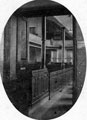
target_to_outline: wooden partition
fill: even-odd
[[[48,92],[48,81],[49,79],[48,72],[46,68],[43,69],[35,70],[32,71],[32,103],[33,103],[39,99],[43,96]]]
[[[73,73],[73,68],[67,68],[65,69],[52,72],[49,73],[47,69],[45,68],[46,69],[33,70],[32,73],[32,103],[36,102],[38,100],[49,92],[53,92],[60,89],[61,87],[61,89],[72,81]],[[49,84],[50,82],[50,86],[49,88]]]
[[[50,92],[54,92],[53,91],[61,89],[71,81],[72,81],[73,73],[73,68],[67,68],[62,70],[51,72],[50,75]]]

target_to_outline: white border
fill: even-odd
[[[86,46],[87,44],[87,15],[86,16],[87,12],[87,0],[55,0],[55,1],[60,3],[68,8],[74,15],[79,23],[84,37],[85,43]],[[85,83],[81,94],[77,102],[76,103],[69,112],[62,116],[56,119],[62,120],[66,119],[64,120],[87,120],[87,80],[86,82],[87,77],[86,75],[85,82]],[[29,120],[31,119],[23,115],[15,109],[11,103],[10,102],[5,92],[2,84],[1,77],[0,78],[0,119],[3,120]],[[2,33],[5,25],[7,21],[14,11],[18,8],[25,3],[31,1],[29,0],[0,0],[0,43],[1,41]]]

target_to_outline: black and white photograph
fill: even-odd
[[[68,112],[72,109],[79,98],[85,82],[86,70],[86,46],[84,41],[84,37],[79,23],[73,13],[60,3],[54,1],[48,0],[34,0],[29,2],[28,2],[17,9],[9,18],[3,30],[2,39],[0,43],[0,72],[2,80],[2,84],[6,94],[13,107],[23,115],[29,118],[40,120],[50,120],[55,118],[59,118]]]

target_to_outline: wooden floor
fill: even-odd
[[[61,90],[55,92],[54,94],[53,92],[54,95],[51,94],[52,98],[51,96],[51,100],[49,100],[49,97],[44,98],[44,99],[35,105],[30,108],[28,114],[29,117],[34,118],[40,120],[46,120],[58,117],[60,116],[69,110],[72,106],[72,83],[70,83],[62,89],[59,89]]]

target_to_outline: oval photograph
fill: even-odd
[[[59,117],[66,113],[70,110],[77,100],[81,92],[84,83],[86,68],[86,51],[83,36],[79,24],[73,14],[69,10],[59,3],[49,0],[34,0],[22,6],[14,12],[7,22],[7,23],[4,29],[3,38],[2,42],[0,44],[1,48],[3,48],[3,53],[0,59],[0,69],[2,77],[2,82],[5,90],[9,99],[15,108],[19,111],[24,115],[34,119],[41,120],[48,120]]]

